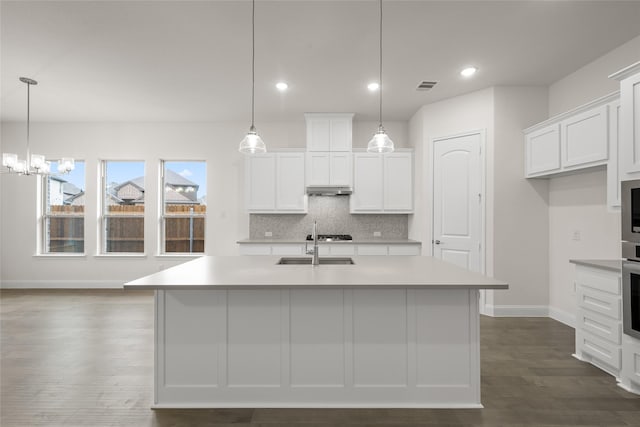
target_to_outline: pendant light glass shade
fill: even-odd
[[[378,131],[374,135],[368,144],[367,151],[377,153],[389,153],[394,151],[394,144],[387,134],[382,126],[380,126]]]
[[[258,134],[254,125],[255,109],[255,0],[252,0],[252,78],[251,111],[252,109],[251,125],[249,131],[240,143],[239,147],[239,151],[244,154],[253,154],[264,153],[267,151],[266,146]]]
[[[241,142],[239,148],[239,152],[246,154],[253,154],[264,153],[267,151],[264,143],[261,138],[257,133],[254,126],[252,126],[249,131]]]
[[[383,55],[382,48],[383,46],[382,39],[382,0],[379,1],[380,10],[379,33],[380,37],[379,42],[379,118],[379,126],[377,131],[369,142],[367,148],[367,152],[378,153],[389,153],[394,151],[394,144],[393,142],[386,133],[382,124],[382,92],[383,88],[382,81],[382,67],[383,63],[382,59]]]

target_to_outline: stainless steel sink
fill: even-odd
[[[355,264],[352,258],[348,257],[320,257],[318,262],[322,265],[350,265]],[[283,257],[278,260],[277,265],[310,265],[312,262],[312,258],[302,257]]]

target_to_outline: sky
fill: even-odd
[[[206,163],[203,161],[165,161],[165,167],[175,172],[187,179],[194,182],[199,185],[197,197],[200,198],[206,195]],[[107,183],[113,182],[120,183],[137,178],[144,175],[144,162],[140,161],[107,161]],[[67,174],[61,175],[55,174],[65,180],[72,183],[83,190],[86,188],[85,179],[85,165],[83,161],[76,161],[74,170]],[[57,171],[57,162],[51,162],[51,171]],[[154,179],[147,176],[146,179]]]

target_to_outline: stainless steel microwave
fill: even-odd
[[[621,182],[621,235],[622,241],[636,243],[640,244],[640,180],[631,180]]]

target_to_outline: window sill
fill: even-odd
[[[37,254],[33,255],[33,258],[41,258],[45,259],[48,258],[70,258],[77,259],[81,258],[86,259],[87,255],[83,253],[47,253],[45,254]]]
[[[94,258],[103,259],[143,259],[147,258],[147,255],[143,253],[111,253],[109,254],[100,254],[94,255]]]

